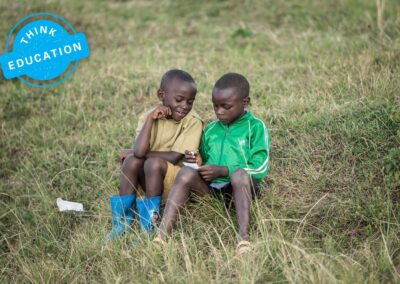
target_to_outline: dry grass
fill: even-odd
[[[400,179],[400,102],[399,98],[400,34],[400,5],[395,1],[367,1],[347,0],[343,1],[204,2],[188,1],[65,1],[28,1],[0,2],[0,42],[5,42],[8,31],[17,20],[28,13],[47,11],[57,13],[69,20],[76,30],[86,32],[91,50],[91,57],[81,62],[75,74],[60,86],[44,90],[28,87],[17,80],[7,81],[0,78],[0,166],[0,282],[58,282],[255,283],[274,282],[353,283],[398,282],[400,267],[399,189]],[[116,191],[120,169],[117,160],[120,151],[132,144],[137,115],[157,102],[155,95],[160,76],[167,70],[175,67],[187,70],[195,77],[200,89],[194,108],[209,121],[213,119],[209,93],[215,80],[226,71],[240,71],[251,81],[252,111],[267,123],[272,136],[271,167],[264,193],[253,208],[251,235],[256,249],[245,257],[237,257],[234,252],[236,222],[232,212],[228,212],[215,200],[207,199],[188,207],[166,249],[160,251],[147,239],[137,243],[137,228],[127,237],[104,247],[100,241],[110,227],[110,213],[107,197]],[[56,211],[55,198],[60,197],[85,203],[86,214],[62,214]]]

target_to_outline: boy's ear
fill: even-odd
[[[160,101],[163,101],[165,97],[165,92],[163,90],[159,89],[157,91],[157,95]]]
[[[243,103],[243,107],[246,108],[250,103],[250,97],[248,96],[244,98],[242,102]]]

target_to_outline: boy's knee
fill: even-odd
[[[144,163],[144,169],[145,173],[153,173],[159,171],[166,171],[167,164],[166,161],[160,158],[154,157],[150,158],[148,158]]]
[[[176,178],[177,181],[186,183],[191,181],[195,176],[196,175],[198,175],[198,172],[195,170],[189,167],[182,167],[182,168],[179,172]]]
[[[129,154],[125,159],[123,163],[123,170],[124,172],[127,171],[129,172],[136,171],[141,167],[143,166],[143,160],[141,159],[136,158],[133,154]]]
[[[236,169],[231,176],[231,182],[233,186],[236,185],[242,184],[246,182],[250,182],[250,175],[243,169]]]

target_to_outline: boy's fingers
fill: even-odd
[[[211,179],[211,177],[207,175],[208,176],[204,176],[203,179],[206,181],[210,181]]]
[[[211,173],[207,171],[207,172],[200,173],[200,174],[204,179],[209,178],[212,174]]]
[[[158,110],[154,112],[152,117],[154,118],[152,119],[158,119],[159,118],[159,114],[160,114],[159,110]]]
[[[203,172],[210,171],[210,165],[206,165],[199,167],[199,169],[198,170]]]
[[[153,119],[159,119],[163,118],[167,116],[169,112],[169,108],[162,106],[155,109],[155,111],[153,113]]]
[[[203,177],[202,178],[202,179],[208,182],[209,181],[211,180],[205,176]]]

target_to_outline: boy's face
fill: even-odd
[[[224,124],[229,125],[236,121],[244,113],[245,109],[248,105],[250,99],[248,96],[243,99],[235,88],[231,88],[223,89],[214,88],[212,94],[212,100],[214,108],[215,113],[218,119]]]
[[[196,93],[195,91],[195,87],[192,83],[183,81],[178,79],[172,79],[168,81],[164,90],[158,89],[158,96],[163,105],[169,107],[172,113],[171,118],[176,121],[179,121],[187,115],[191,111],[195,98]]]

